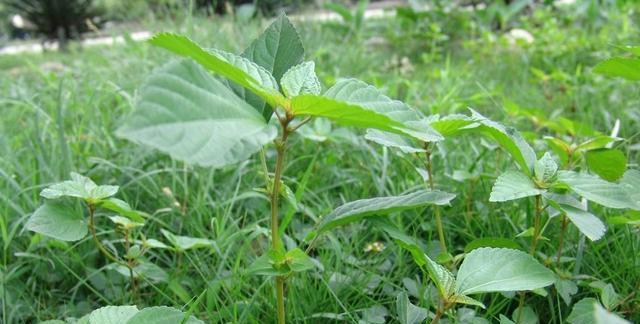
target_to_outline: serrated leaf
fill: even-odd
[[[417,112],[405,104],[397,100],[393,100],[383,94],[376,88],[358,80],[352,79],[346,79],[338,82],[322,96],[302,95],[292,99],[291,108],[294,114],[315,116],[328,118],[339,124],[367,128],[371,128],[412,137],[424,141],[429,142],[443,140],[442,136],[430,127],[420,117]]]
[[[479,238],[472,241],[465,246],[464,251],[466,253],[468,253],[475,249],[485,247],[503,248],[516,249],[520,249],[520,245],[513,240],[507,238],[495,237],[486,237],[482,238]]]
[[[555,179],[558,171],[558,166],[551,154],[547,152],[535,163],[534,168],[534,175],[540,183],[548,184],[552,183]]]
[[[210,248],[213,246],[214,242],[210,240],[202,238],[195,238],[193,237],[176,235],[166,230],[161,229],[162,234],[166,237],[169,242],[171,242],[174,247],[181,251],[184,251],[192,249],[205,248]]]
[[[283,276],[289,274],[289,269],[283,268],[276,268],[274,265],[275,261],[270,253],[266,253],[256,259],[247,269],[247,273],[253,275],[276,276]]]
[[[467,254],[458,272],[456,282],[456,293],[460,295],[489,292],[508,291],[531,290],[548,286],[555,281],[554,273],[542,265],[530,255],[518,250],[498,248],[479,248]]]
[[[276,80],[281,80],[282,76],[292,67],[302,62],[304,55],[304,49],[300,38],[295,28],[285,14],[275,20],[241,55],[247,58],[271,73]],[[267,121],[270,118],[272,113],[271,107],[265,106],[265,102],[250,102],[259,112],[260,110]]]
[[[502,147],[509,153],[523,172],[528,175],[532,174],[534,165],[537,159],[535,153],[531,147],[518,132],[514,128],[506,126],[491,120],[471,109],[472,114],[471,118],[479,123],[478,129],[491,137]]]
[[[627,80],[638,81],[640,80],[640,59],[636,58],[622,57],[613,57],[599,63],[594,67],[593,71],[597,73],[611,77],[621,77],[627,79]]]
[[[69,205],[60,201],[47,201],[35,211],[24,226],[29,230],[63,241],[76,241],[85,237],[88,231],[88,228],[82,213],[77,211]]]
[[[448,302],[476,306],[480,307],[484,309],[485,305],[481,302],[477,300],[467,296],[463,295],[454,295],[448,298]]]
[[[284,74],[280,82],[283,91],[287,97],[294,97],[303,94],[312,94],[316,95],[320,94],[321,89],[320,82],[315,73],[315,63],[312,61],[308,61],[293,67]]]
[[[558,203],[553,206],[560,209],[573,224],[588,238],[593,241],[599,240],[603,236],[606,231],[606,227],[602,221],[594,215],[580,208],[566,204]]]
[[[458,114],[454,114],[443,117],[437,116],[428,118],[428,124],[435,130],[443,136],[447,137],[456,135],[463,130],[469,130],[480,125],[472,118],[464,115]]]
[[[616,149],[601,148],[603,149],[590,150],[585,153],[585,158],[590,171],[598,175],[602,178],[608,181],[616,181],[622,177],[626,169],[627,161],[625,154],[621,151]]]
[[[447,300],[449,297],[455,295],[455,279],[452,273],[444,267],[431,259],[416,245],[402,240],[396,240],[397,244],[411,253],[414,260],[422,269],[426,268],[427,273],[438,289],[440,296]]]
[[[533,181],[524,173],[517,171],[507,171],[497,178],[490,195],[489,201],[494,202],[500,202],[518,199],[526,197],[539,195],[545,192],[544,190],[538,189]]]
[[[430,204],[441,205],[445,205],[455,198],[454,194],[438,191],[432,191],[422,190],[416,192],[399,196],[381,197],[359,200],[347,203],[337,208],[329,214],[322,218],[317,228],[316,233],[321,234],[336,227],[362,220],[363,218],[388,214],[394,212],[407,209],[411,209]]]
[[[413,305],[409,300],[407,293],[403,291],[404,292],[399,293],[396,299],[396,310],[400,324],[416,324],[423,323],[428,316],[429,312],[427,309]]]
[[[106,306],[95,310],[90,313],[88,320],[89,324],[120,324],[125,323],[138,312],[138,308],[135,306]]]
[[[125,324],[174,324],[178,323],[185,324],[204,324],[204,322],[192,316],[188,317],[185,313],[173,307],[161,306],[149,307],[141,310],[128,320]]]
[[[400,150],[405,153],[415,153],[426,152],[426,150],[421,148],[415,147],[407,140],[403,137],[399,135],[387,132],[385,132],[373,129],[368,129],[365,135],[365,139],[369,140],[384,146],[396,148]]]
[[[137,223],[144,223],[144,219],[139,212],[131,208],[131,206],[126,202],[122,200],[115,198],[109,198],[99,202],[98,206],[115,212],[122,216],[128,218]]]
[[[169,154],[176,159],[204,166],[219,167],[245,160],[276,136],[276,129],[268,125],[260,114],[197,64],[189,60],[181,60],[169,63],[154,73],[146,82],[141,91],[136,109],[118,131],[119,136],[152,147]]]
[[[558,182],[565,184],[570,189],[579,195],[598,204],[611,208],[624,208],[639,209],[640,207],[636,202],[634,202],[627,191],[625,186],[603,180],[596,176],[584,173],[579,173],[571,171],[560,171],[558,174]]]
[[[43,197],[49,199],[57,199],[63,197],[71,197],[97,201],[114,195],[119,190],[118,186],[103,185],[99,186],[89,178],[73,172],[71,174],[71,180],[69,180],[54,184],[43,190],[40,194]]]
[[[232,54],[217,50],[205,50],[186,36],[170,33],[159,33],[152,37],[149,41],[153,45],[164,48],[178,55],[190,58],[197,62],[203,67],[211,72],[219,75],[249,90],[260,97],[272,106],[276,106],[282,103],[284,99],[274,86],[275,80],[267,75],[271,74],[263,68],[247,59]]]

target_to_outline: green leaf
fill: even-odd
[[[63,197],[72,197],[87,200],[97,201],[114,195],[119,190],[118,186],[103,185],[99,186],[89,178],[73,172],[71,174],[71,180],[64,181],[50,186],[42,191],[40,195],[45,198],[50,199],[57,199]]]
[[[388,98],[377,89],[361,81],[353,79],[346,79],[338,82],[322,96],[310,95],[303,95],[293,98],[291,102],[291,108],[294,114],[328,118],[341,125],[371,128],[412,137],[427,142],[438,141],[444,139],[435,130],[431,129],[425,121],[421,120],[417,112],[402,102]]]
[[[121,226],[123,228],[127,229],[131,229],[136,227],[140,227],[144,225],[144,223],[140,223],[133,221],[128,218],[117,215],[115,216],[110,216],[109,219],[117,225]]]
[[[468,305],[477,306],[482,308],[486,308],[484,304],[481,302],[477,300],[467,296],[463,295],[454,295],[450,297],[449,297],[448,301],[452,303],[464,304]]]
[[[136,109],[118,131],[118,135],[133,141],[150,146],[170,155],[176,159],[204,166],[219,167],[245,160],[264,145],[274,139],[277,133],[275,128],[268,125],[257,111],[239,98],[228,88],[209,74],[197,64],[188,60],[181,60],[172,62],[155,72],[147,81],[141,91]]]
[[[115,198],[109,198],[101,201],[98,205],[99,207],[107,209],[117,213],[122,216],[128,218],[137,223],[144,223],[144,219],[138,211],[132,209],[128,203],[122,200]]]
[[[561,279],[559,278],[555,283],[556,290],[568,307],[571,303],[572,296],[578,292],[578,288],[576,284],[571,280]]]
[[[135,306],[106,306],[95,310],[90,313],[88,320],[90,324],[120,324],[125,323],[138,312],[138,308]]]
[[[594,67],[593,72],[611,77],[621,77],[627,79],[627,80],[638,81],[640,80],[640,59],[636,58],[620,57],[613,57],[599,63]]]
[[[293,67],[284,74],[280,82],[282,86],[283,91],[287,97],[294,97],[303,94],[312,94],[316,95],[320,94],[321,89],[320,82],[315,73],[315,65],[313,61],[308,61]]]
[[[432,191],[423,190],[399,196],[382,197],[359,200],[347,203],[337,208],[329,214],[322,218],[316,231],[317,236],[336,227],[362,220],[363,218],[388,214],[393,212],[420,207],[428,204],[445,205],[455,198],[454,194],[438,191]]]
[[[640,171],[638,170],[629,169],[624,173],[623,177],[620,182],[620,183],[626,190],[630,197],[632,201],[636,202],[636,205],[640,205]]]
[[[169,277],[166,271],[161,268],[157,265],[153,263],[146,261],[140,261],[133,269],[133,274],[134,278],[146,278],[155,282],[167,282]],[[126,278],[129,278],[131,274],[129,270],[126,266],[119,264],[112,263],[108,266],[114,270],[118,273]]]
[[[274,263],[272,259],[268,253],[257,258],[247,269],[247,274],[258,275],[271,276],[288,275],[288,269],[277,269],[274,267]]]
[[[471,118],[479,123],[478,129],[492,138],[511,155],[523,172],[528,175],[531,175],[533,171],[534,165],[537,159],[535,153],[529,144],[524,139],[516,129],[509,127],[488,119],[474,110],[470,109],[472,114]]]
[[[411,253],[415,262],[422,268],[426,268],[427,273],[436,286],[439,292],[441,297],[447,300],[452,296],[455,295],[455,279],[452,273],[444,267],[431,259],[415,244],[408,243],[401,240],[397,240],[396,243],[401,247],[405,249]]]
[[[416,324],[423,323],[426,318],[427,318],[429,313],[427,309],[413,305],[409,300],[407,293],[403,291],[404,292],[399,293],[396,299],[396,309],[398,317],[399,324]]]
[[[558,174],[558,182],[562,183],[569,187],[572,191],[585,198],[598,204],[611,208],[624,208],[639,209],[640,207],[637,203],[633,201],[624,185],[608,182],[590,174],[582,173],[578,173],[571,171],[560,171]]]
[[[555,281],[554,273],[542,265],[530,255],[518,250],[498,248],[479,248],[467,254],[457,274],[456,287],[456,293],[460,295],[489,292],[508,291],[531,290],[548,286]]]
[[[535,163],[534,168],[534,174],[539,183],[546,184],[550,184],[554,181],[557,175],[558,168],[557,164],[549,152],[547,152]]]
[[[192,316],[187,318],[186,314],[179,310],[171,307],[161,306],[156,307],[149,307],[141,310],[128,320],[125,324],[175,324],[179,323],[186,324],[204,324],[204,322],[199,320]],[[185,319],[186,317],[186,321],[182,321]]]
[[[300,38],[295,28],[286,15],[281,15],[256,39],[250,45],[241,55],[251,60],[273,74],[274,77],[278,80],[292,67],[302,62],[304,55],[304,49]]]
[[[458,114],[454,114],[443,117],[436,115],[431,116],[427,119],[430,126],[444,137],[454,136],[464,130],[470,130],[480,125],[472,118],[464,115]]]
[[[563,212],[570,221],[588,238],[593,241],[599,240],[604,235],[606,228],[602,221],[594,215],[576,206],[560,203],[552,204],[552,205]]]
[[[25,226],[29,230],[63,241],[76,241],[85,237],[88,231],[88,227],[84,220],[83,214],[77,211],[72,207],[65,203],[60,201],[47,201],[32,214]]]
[[[421,148],[414,147],[410,142],[403,137],[399,135],[387,132],[380,131],[373,129],[368,129],[365,135],[366,139],[374,142],[384,146],[396,148],[400,150],[405,153],[414,153],[425,152],[425,150]]]
[[[590,139],[584,142],[577,146],[576,150],[582,151],[586,151],[604,148],[609,144],[622,139],[609,136],[602,135]]]
[[[170,33],[159,33],[152,37],[149,41],[153,45],[164,48],[178,55],[190,58],[192,59],[211,72],[219,75],[230,80],[254,93],[267,102],[271,106],[281,105],[285,98],[277,90],[277,84],[269,72],[263,68],[247,59],[233,54],[217,50],[205,50],[186,36]]]
[[[285,258],[290,270],[294,272],[301,272],[306,271],[312,269],[315,265],[311,258],[300,249],[298,248],[294,248],[286,253]]]
[[[519,324],[539,324],[539,320],[538,316],[535,311],[531,307],[527,306],[523,306],[515,309],[512,315],[512,319]]]
[[[242,56],[254,62],[272,74],[276,80],[281,80],[282,76],[292,67],[302,62],[304,54],[304,49],[299,36],[295,28],[288,19],[285,14],[278,18],[256,39],[251,44],[243,53]],[[242,90],[237,92],[240,96],[246,100],[261,113],[266,120],[270,119],[272,112],[272,107],[268,106],[264,101],[255,95],[250,93],[246,93]]]
[[[465,246],[464,251],[466,254],[478,248],[485,247],[503,248],[516,249],[521,249],[518,243],[510,239],[498,237],[486,237],[482,238],[479,238],[472,241]]]
[[[621,151],[616,149],[601,148],[603,149],[589,150],[585,154],[587,165],[591,171],[607,181],[616,181],[622,177],[626,169],[627,161],[625,154]]]
[[[608,311],[597,302],[597,300],[593,298],[584,298],[576,303],[573,308],[566,321],[571,324],[630,324],[630,322],[625,320],[614,314]]]
[[[602,290],[601,295],[601,300],[606,309],[611,310],[612,310],[617,306],[620,301],[620,297],[616,292],[614,288],[611,284],[607,284]]]
[[[166,230],[161,229],[162,234],[166,237],[169,242],[177,249],[181,251],[184,251],[192,249],[205,248],[209,248],[213,247],[214,243],[213,241],[207,239],[190,237],[188,236],[182,236],[176,235]]]
[[[494,202],[500,202],[518,199],[526,197],[539,195],[544,192],[544,190],[538,189],[533,181],[524,173],[517,171],[507,171],[498,177],[492,189],[489,201]]]

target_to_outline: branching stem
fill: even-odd
[[[126,263],[118,259],[106,249],[106,248],[100,241],[97,236],[94,220],[95,206],[89,202],[88,206],[89,216],[89,221],[88,226],[93,237],[94,241],[98,248],[103,254],[106,257],[110,260],[116,263],[127,267]]]

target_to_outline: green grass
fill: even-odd
[[[0,230],[2,234],[2,320],[10,324],[80,316],[106,304],[169,305],[187,309],[193,306],[197,316],[207,322],[274,323],[274,303],[272,281],[243,274],[245,268],[268,248],[268,198],[252,189],[264,186],[258,155],[248,162],[218,170],[195,168],[115,137],[113,132],[133,107],[136,89],[151,71],[170,59],[170,54],[142,43],[128,43],[121,46],[74,49],[70,52],[0,57]],[[609,133],[616,119],[621,119],[620,137],[630,139],[622,144],[631,168],[638,168],[640,86],[623,80],[607,79],[589,72],[598,61],[620,53],[614,45],[640,44],[636,13],[610,11],[610,17],[599,22],[569,21],[545,10],[517,23],[533,33],[535,40],[531,45],[509,45],[500,34],[476,27],[472,34],[450,32],[448,40],[439,40],[426,32],[421,38],[412,38],[397,20],[371,21],[361,33],[345,40],[345,34],[327,24],[298,24],[309,58],[316,61],[318,75],[327,87],[336,77],[359,77],[428,114],[464,113],[468,106],[527,133],[529,142],[540,151],[544,150],[543,136],[551,131],[537,128],[527,119],[508,116],[502,106],[506,98],[523,107],[540,109],[550,116],[562,116],[582,122],[603,133]],[[88,238],[73,244],[51,240],[24,230],[24,222],[41,201],[38,194],[47,184],[66,179],[70,171],[80,172],[100,183],[121,185],[120,197],[151,216],[143,232],[149,238],[163,239],[159,229],[169,229],[175,233],[215,240],[215,249],[190,251],[181,255],[153,250],[146,257],[169,273],[169,282],[143,286],[135,297],[128,293],[125,278],[103,267],[108,263]],[[288,311],[291,322],[332,323],[331,317],[356,323],[368,308],[379,305],[388,309],[388,322],[395,322],[395,296],[402,289],[427,293],[413,302],[427,308],[433,287],[411,259],[383,233],[363,222],[329,234],[312,253],[323,268],[297,276],[288,282]],[[415,169],[421,162],[413,156],[395,154],[367,141],[353,128],[320,143],[294,136],[285,169],[285,182],[295,190],[308,173],[300,210],[286,230],[286,244],[300,242],[318,219],[346,201],[398,193],[424,185]],[[448,245],[454,255],[462,253],[466,244],[480,237],[512,237],[527,228],[527,211],[533,208],[532,200],[498,204],[487,202],[495,176],[513,165],[505,153],[474,137],[464,137],[440,144],[434,157],[437,188],[459,194],[452,206],[442,209]],[[618,311],[631,320],[640,321],[638,254],[640,250],[638,227],[609,225],[604,239],[582,243],[575,228],[569,228],[564,255],[574,257],[584,248],[579,274],[579,291],[572,299],[596,295],[588,285],[593,279],[611,283],[624,299]],[[185,32],[202,44],[239,52],[266,26],[266,21],[236,24],[229,19],[192,18],[148,26],[153,29]],[[438,247],[432,208],[394,214],[393,221],[427,245],[434,255]],[[560,322],[571,310],[551,289],[548,297],[528,295],[526,304],[535,308],[542,322]],[[495,322],[500,314],[511,315],[519,299],[492,293],[483,297],[487,310],[475,309],[478,315]],[[105,217],[98,217],[99,238],[116,241],[118,237]],[[450,178],[454,171],[474,169],[481,174],[475,181],[458,182]],[[414,70],[404,72],[388,63],[393,55],[409,58]],[[542,241],[538,250],[553,257],[556,250],[554,241]],[[364,251],[368,243],[382,241],[386,248],[378,253]],[[595,208],[602,219],[625,212]],[[545,80],[535,76],[533,68],[558,77]],[[558,235],[558,219],[552,220],[547,235]],[[371,45],[373,35],[387,39],[383,45]],[[575,260],[561,264],[564,271],[575,269]],[[274,162],[272,146],[266,152],[269,165]],[[518,239],[525,249],[529,240]]]

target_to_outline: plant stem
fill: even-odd
[[[287,112],[287,116],[283,118],[279,118],[282,129],[282,134],[280,139],[275,141],[277,154],[272,189],[270,197],[271,211],[271,221],[272,249],[277,250],[282,250],[282,243],[279,234],[278,216],[279,198],[280,187],[286,150],[286,142],[291,131],[288,126],[292,118]],[[276,276],[276,283],[277,315],[279,324],[283,324],[286,322],[285,317],[284,284],[286,279],[282,276]]]
[[[134,264],[134,260],[128,256],[130,248],[129,231],[129,229],[124,229],[125,251],[127,255],[127,266],[129,270],[130,277],[131,297],[133,301],[135,299],[136,291],[136,283],[133,271]]]
[[[534,227],[534,232],[532,237],[532,241],[530,250],[530,254],[533,255],[535,254],[537,242],[538,240],[540,229],[540,220],[542,211],[541,206],[541,195],[537,195],[536,197],[535,195],[535,204]]]
[[[561,258],[563,245],[564,237],[567,228],[568,222],[566,217],[567,216],[563,214],[561,220],[562,224],[561,231],[559,238],[557,255],[556,259],[556,263],[559,264]]]
[[[519,303],[518,312],[516,316],[516,324],[520,324],[521,323],[521,319],[522,311],[524,304],[525,293],[526,292],[522,291],[518,293],[520,294]]]
[[[435,190],[435,184],[433,178],[433,169],[431,155],[430,147],[430,143],[424,142],[425,156],[425,166],[427,170],[428,176],[428,182],[430,190]],[[448,253],[446,244],[440,210],[439,206],[435,206],[435,211],[436,223],[439,239],[441,250],[444,255]]]
[[[119,260],[107,250],[97,237],[94,220],[95,206],[88,202],[89,220],[88,226],[89,228],[95,243],[100,251],[102,252],[105,257],[114,262],[118,264],[122,265],[126,267],[127,264]]]

